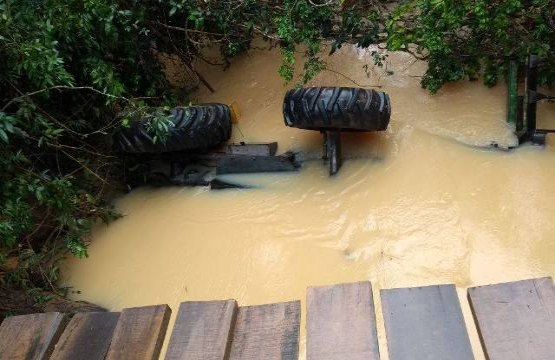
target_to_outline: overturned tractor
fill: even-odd
[[[184,108],[180,107],[172,110],[169,118],[172,123],[164,142],[156,141],[148,129],[148,119],[139,119],[126,128],[121,130],[115,139],[115,145],[130,163],[145,168],[138,182],[131,181],[128,186],[132,187],[147,183],[154,185],[209,185],[213,188],[245,187],[239,184],[227,184],[216,176],[224,174],[293,171],[298,170],[301,165],[292,151],[276,156],[277,143],[255,144],[234,144],[223,146],[231,137],[232,123],[232,110],[225,104],[206,104]],[[324,159],[329,161],[329,169],[330,175],[336,174],[342,165],[341,148],[341,132],[347,131],[354,132],[385,131],[388,127],[391,110],[389,98],[387,94],[369,89],[336,87],[317,87],[291,90],[285,96],[283,108],[286,126],[319,131],[324,135]]]

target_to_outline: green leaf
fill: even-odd
[[[14,129],[13,125],[9,122],[6,122],[4,125],[5,130],[8,132],[13,134],[14,133]]]
[[[0,129],[0,138],[4,143],[9,144],[9,140],[8,136],[4,130],[2,129]]]

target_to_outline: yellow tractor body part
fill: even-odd
[[[231,119],[232,123],[236,124],[239,122],[240,114],[238,105],[234,100],[229,106],[229,107],[231,111]]]

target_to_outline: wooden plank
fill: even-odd
[[[307,295],[307,360],[355,360],[362,359],[366,360],[379,359],[379,352],[371,282],[350,283],[331,286],[309,288]]]
[[[292,301],[283,303],[255,306],[239,307],[230,354],[230,360],[298,360],[300,321],[300,301]]]
[[[405,288],[381,290],[381,302],[385,325],[389,356],[389,360],[419,359],[436,360],[450,359],[455,360],[465,360],[474,359],[458,296],[454,285],[442,285],[411,288]]]
[[[71,319],[55,347],[51,359],[56,360],[70,360],[74,359],[87,360],[103,360],[109,348],[113,333],[120,314],[107,312],[90,312],[86,313],[78,313]]]
[[[20,360],[38,360],[47,359],[53,349],[54,345],[59,338],[63,330],[65,323],[64,319],[66,315],[56,312],[46,313],[16,316],[10,317],[5,319],[0,327],[0,359]]]
[[[550,360],[555,359],[555,287],[551,278],[534,279],[472,288],[468,290],[469,299],[486,355],[490,360]]]
[[[237,304],[234,299],[224,301],[181,302],[169,344],[165,359],[170,360],[223,360],[229,354],[231,339],[237,308]]]
[[[133,359],[134,360],[149,360],[158,359],[171,313],[171,309],[166,305],[155,305],[142,307],[124,309],[121,313],[115,329],[110,347],[107,354],[106,359],[111,360]]]

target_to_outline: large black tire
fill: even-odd
[[[175,108],[171,111],[174,127],[170,128],[169,133],[164,143],[159,141],[155,143],[145,128],[145,120],[134,121],[130,127],[122,130],[117,136],[115,141],[118,149],[126,153],[158,153],[207,149],[218,145],[228,140],[231,135],[231,115],[229,107],[223,104],[204,104],[206,105],[193,106],[185,108],[181,107]]]
[[[317,130],[367,131],[379,131],[386,130],[389,123],[391,111],[389,96],[387,94],[369,89],[338,87],[315,87],[309,88],[293,89],[287,92],[284,100],[283,109],[286,126],[304,129]]]

